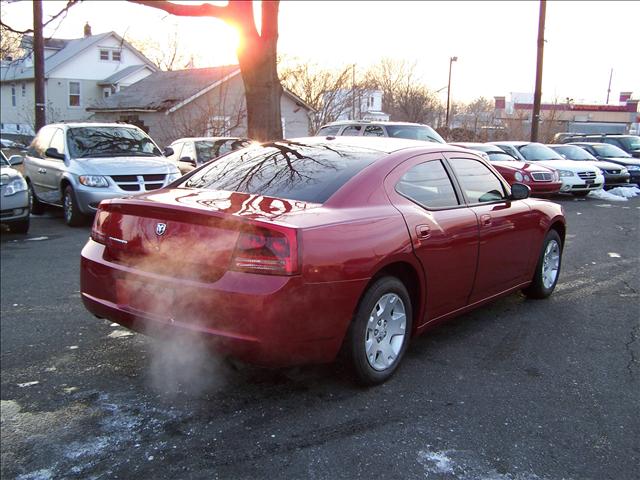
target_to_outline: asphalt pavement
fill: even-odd
[[[1,276],[1,475],[3,479],[112,478],[177,479],[249,478],[348,479],[366,478],[496,480],[585,479],[638,480],[640,472],[640,197],[622,203],[567,197],[554,199],[564,206],[568,221],[568,234],[559,286],[551,299],[534,301],[516,293],[454,320],[414,340],[400,369],[387,384],[367,389],[357,387],[342,366],[334,365],[282,370],[266,370],[226,362],[209,354],[188,338],[170,342],[152,340],[90,315],[81,304],[79,289],[79,253],[89,234],[89,227],[68,229],[57,211],[33,218],[28,237],[2,232],[0,246]]]

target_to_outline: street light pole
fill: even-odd
[[[451,79],[452,63],[458,60],[457,56],[452,56],[454,57],[450,57],[449,75],[448,79],[447,94],[447,101],[446,110],[445,125],[448,130],[449,127],[449,122],[450,100],[450,91]]]

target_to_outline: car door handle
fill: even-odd
[[[480,217],[480,221],[482,226],[490,226],[492,222],[491,216],[488,214],[482,214]]]
[[[38,171],[38,173],[42,174],[46,174],[47,170],[44,168],[39,168]]]
[[[431,233],[430,227],[426,225],[418,225],[416,226],[416,230],[417,238],[421,240],[422,240],[426,239],[430,237]]]

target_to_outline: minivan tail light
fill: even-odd
[[[297,233],[294,229],[270,226],[269,228],[257,227],[242,230],[237,240],[235,249],[231,264],[231,269],[237,271],[277,275],[296,275],[299,270]]]

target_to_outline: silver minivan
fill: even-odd
[[[83,225],[89,216],[96,212],[100,201],[149,191],[161,188],[181,177],[176,165],[167,160],[152,139],[139,128],[133,125],[113,123],[67,123],[48,125],[40,129],[30,146],[24,159],[24,175],[29,187],[32,214],[42,214],[45,205],[63,206],[65,222],[70,226]]]

